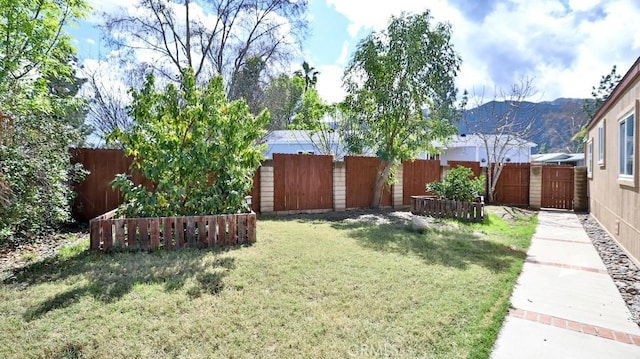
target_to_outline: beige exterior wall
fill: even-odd
[[[620,84],[624,86],[615,90],[610,103],[589,124],[586,141],[593,141],[593,170],[588,179],[588,189],[590,212],[619,244],[632,256],[636,263],[640,263],[640,191],[638,177],[640,170],[639,152],[640,148],[639,143],[640,133],[638,129],[640,122],[639,110],[640,98],[640,74],[629,72]],[[633,159],[633,176],[626,179],[618,176],[619,168],[619,121],[625,118],[630,113],[634,113],[634,133],[635,139]],[[604,163],[598,163],[599,144],[598,139],[598,128],[601,123],[604,127]],[[632,77],[627,78],[631,73]]]
[[[263,165],[260,169],[260,212],[264,213],[273,212],[274,210],[274,174],[272,165]]]
[[[344,162],[334,162],[333,175],[333,202],[335,211],[346,211],[346,171]]]
[[[541,209],[542,189],[542,166],[530,166],[530,178],[529,197],[530,207],[536,209]]]

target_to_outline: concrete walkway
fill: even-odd
[[[511,298],[511,309],[501,329],[491,357],[497,358],[640,358],[640,328],[631,320],[631,316],[614,283],[575,214],[561,211],[540,211],[538,218],[538,224],[522,271]]]

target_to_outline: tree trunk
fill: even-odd
[[[384,186],[387,181],[392,168],[393,162],[392,160],[388,161],[383,161],[384,166],[382,171],[378,175],[375,182],[374,189],[373,197],[370,208],[378,209],[381,207],[381,203]]]

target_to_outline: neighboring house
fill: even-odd
[[[318,134],[310,131],[294,130],[279,130],[270,132],[265,138],[267,149],[265,155],[267,159],[272,159],[273,153],[296,154],[323,154],[327,153],[326,147],[339,161],[345,155],[345,149],[340,143],[337,132]],[[495,150],[490,147],[488,156],[482,137],[475,135],[456,135],[445,145],[434,143],[434,147],[440,151],[440,155],[419,155],[418,159],[435,159],[439,158],[443,166],[447,165],[447,161],[471,161],[480,162],[482,167],[486,167],[488,160]],[[535,144],[521,139],[512,139],[505,145],[495,135],[485,135],[489,142],[497,145],[501,150],[494,152],[502,152],[501,161],[515,163],[529,163],[531,159],[531,148],[535,147]]]
[[[290,154],[326,154],[329,152],[339,159],[344,156],[344,149],[339,142],[339,138],[336,132],[327,132],[320,134],[302,130],[277,130],[271,132],[265,136],[264,141],[268,147],[264,154],[267,159],[272,159],[273,153]]]
[[[546,153],[544,154],[536,154],[531,156],[531,162],[535,164],[565,165],[580,166],[584,166],[584,153]]]
[[[636,263],[640,263],[640,186],[639,179],[640,167],[638,151],[639,138],[638,121],[640,106],[640,58],[638,58],[587,125],[587,134],[585,152],[588,182],[590,212],[619,244],[633,257]]]
[[[508,139],[495,135],[462,134],[454,136],[445,146],[440,155],[441,164],[446,165],[448,161],[471,161],[480,162],[481,167],[486,167],[489,162],[494,162],[498,161],[510,163],[529,163],[531,159],[531,149],[537,144],[521,139],[512,137]],[[489,145],[488,154],[485,144],[485,139]],[[497,160],[493,159],[494,154],[501,158]]]

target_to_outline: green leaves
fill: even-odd
[[[454,82],[461,61],[450,42],[451,30],[448,24],[432,24],[432,18],[427,11],[416,15],[405,14],[392,18],[386,30],[372,33],[360,42],[344,74],[344,84],[348,94],[344,105],[347,109],[349,127],[359,129],[359,133],[349,132],[347,136],[347,146],[350,150],[367,148],[388,163],[376,182],[373,205],[377,206],[382,192],[382,186],[392,172],[393,164],[403,160],[415,158],[420,152],[434,152],[432,140],[446,138],[456,132],[454,124],[460,116],[454,105],[457,92]]]
[[[462,201],[471,201],[475,199],[475,197],[484,192],[484,187],[485,179],[483,175],[475,179],[473,172],[468,167],[459,166],[447,172],[447,173],[442,181],[429,183],[426,187],[427,191],[436,194],[438,197],[446,199]]]
[[[77,125],[70,116],[82,108],[82,103],[73,97],[73,72],[68,60],[75,56],[70,38],[64,31],[64,27],[85,16],[88,9],[86,2],[78,0],[1,0],[0,5],[1,19],[0,26],[0,137],[0,241],[7,238],[32,238],[48,231],[59,223],[70,219],[69,204],[73,194],[70,185],[78,169],[69,164],[68,145],[82,141]],[[60,90],[65,87],[69,92]]]
[[[126,203],[121,207],[125,214],[132,217],[148,216],[201,215],[221,213],[234,213],[247,209],[244,197],[251,189],[253,176],[262,158],[262,147],[255,144],[263,136],[263,129],[269,119],[268,113],[264,111],[257,116],[251,115],[245,100],[227,101],[221,76],[212,78],[204,88],[197,87],[192,69],[183,71],[180,87],[170,84],[162,91],[156,91],[154,77],[149,75],[142,90],[132,90],[133,101],[130,110],[134,123],[130,131],[114,133],[111,139],[124,147],[127,154],[133,157],[133,166],[155,185],[153,189],[135,185],[125,176],[117,176],[112,185],[124,193]]]
[[[458,119],[454,104],[457,91],[453,82],[460,65],[460,59],[453,49],[450,26],[445,24],[432,25],[429,12],[417,15],[402,14],[398,17],[392,17],[388,27],[385,31],[370,34],[359,45],[345,73],[344,81],[348,94],[345,104],[363,132],[362,137],[368,147],[390,159],[396,160],[413,158],[418,152],[432,150],[431,140],[447,137],[455,132],[454,122]],[[428,111],[425,117],[422,112],[423,107]]]

